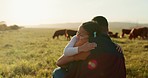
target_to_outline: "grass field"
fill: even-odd
[[[56,29],[52,29],[30,28],[26,28],[22,29],[13,31],[8,31],[0,32],[0,78],[50,78],[52,71],[57,67],[55,64],[57,59],[62,55],[64,47],[68,42],[64,37],[60,37],[60,40],[56,39],[52,39],[52,36],[55,30],[58,30]],[[130,40],[126,38],[122,38],[124,39],[113,39],[113,41],[117,43],[123,48],[126,61],[127,77],[128,78],[148,78],[148,40],[142,40],[138,39],[134,40]]]

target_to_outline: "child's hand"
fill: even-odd
[[[87,42],[82,45],[78,47],[78,52],[87,52],[93,49],[95,49],[96,46],[97,48],[97,44],[95,43],[91,43]]]
[[[84,60],[90,55],[90,52],[82,52],[73,56],[75,61]]]
[[[87,40],[89,39],[78,39],[78,41],[76,42],[74,46],[80,46],[89,41]]]

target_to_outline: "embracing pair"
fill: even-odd
[[[123,52],[121,49],[121,47],[113,42],[108,35],[108,22],[106,18],[102,16],[96,16],[90,21],[86,22],[81,25],[80,26],[77,33],[70,41],[67,45],[64,50],[64,54],[58,59],[57,64],[59,67],[60,68],[56,68],[53,72],[53,78],[126,78],[126,74],[125,61],[124,57]]]

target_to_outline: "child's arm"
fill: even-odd
[[[71,56],[66,56],[62,55],[58,60],[56,64],[56,65],[60,67],[64,67],[69,63],[73,61],[85,60],[85,59],[89,56],[90,52],[84,52]]]
[[[77,41],[76,35],[73,37],[72,38],[69,42],[64,49],[64,56],[71,56],[77,54],[78,54],[78,47],[74,47],[74,46]]]
[[[76,36],[74,36],[67,45],[64,50],[64,56],[70,56],[75,55],[81,52],[87,52],[93,49],[97,46],[96,43],[90,43],[86,41],[88,40],[78,40]]]
[[[90,43],[86,42],[88,40],[77,40],[76,36],[74,36],[70,42],[68,44],[64,50],[65,52],[63,53],[67,54],[65,53],[68,48],[69,52],[68,50],[67,53],[71,53],[72,51],[77,50],[77,53],[73,55],[69,56],[63,55],[58,59],[57,64],[58,66],[62,67],[66,65],[68,63],[73,61],[84,60],[88,57],[90,53],[89,50],[93,49],[94,47],[95,49],[95,44],[94,43]],[[75,46],[78,46],[77,49],[73,49],[71,48],[75,48]],[[75,37],[75,41],[74,39]]]
[[[56,65],[60,67],[65,67],[67,63],[69,63],[73,61],[74,61],[74,57],[72,56],[65,56],[63,55],[57,60]]]

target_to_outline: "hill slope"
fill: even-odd
[[[82,24],[79,22],[75,23],[65,23],[51,24],[43,24],[35,26],[31,26],[33,27],[42,28],[77,28]],[[121,28],[119,29],[123,28],[127,28],[140,27],[144,27],[144,26],[148,27],[148,24],[139,24],[135,23],[121,22],[110,22],[109,24],[109,28]]]

